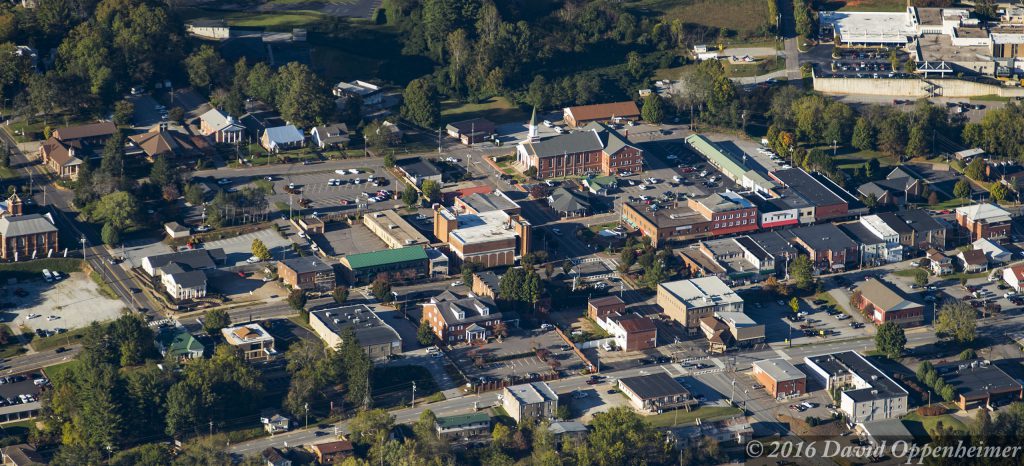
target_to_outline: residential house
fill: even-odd
[[[972,244],[973,249],[984,251],[989,263],[1004,263],[1012,260],[1012,253],[1007,250],[995,242],[984,238],[976,241]]]
[[[952,259],[936,249],[932,248],[927,251],[926,254],[929,261],[929,267],[932,273],[937,276],[941,276],[951,274],[955,272],[954,264]]]
[[[691,334],[697,334],[700,324],[701,317],[712,316],[720,312],[743,312],[744,301],[727,285],[719,277],[704,277],[663,283],[658,285],[656,302],[664,310],[665,314],[684,325]]]
[[[159,332],[154,341],[162,357],[170,357],[176,360],[185,360],[198,359],[203,357],[205,350],[204,345],[200,342],[190,333],[183,328],[175,328],[171,329],[165,329]]]
[[[394,282],[402,282],[427,276],[429,271],[427,254],[423,247],[414,246],[397,249],[391,249],[359,254],[352,254],[344,256],[340,260],[347,283],[354,286],[368,284],[379,278],[385,279]]]
[[[191,228],[180,224],[180,223],[172,221],[164,224],[164,229],[168,236],[173,239],[179,239],[188,238],[191,234]]]
[[[1012,289],[1018,293],[1024,293],[1024,274],[1024,264],[1017,264],[1003,269],[1003,279]]]
[[[9,214],[0,218],[0,259],[7,261],[17,261],[48,257],[57,252],[59,247],[58,238],[58,231],[50,213],[21,215],[21,207],[18,203]]]
[[[200,270],[189,270],[176,265],[175,263],[165,267],[165,272],[161,277],[161,283],[166,291],[174,301],[186,301],[193,300],[205,297],[207,293],[207,278],[205,273]]]
[[[645,350],[657,347],[657,328],[652,319],[635,314],[615,312],[594,320],[597,324],[614,338],[616,347],[628,352]]]
[[[606,122],[621,123],[627,121],[635,121],[640,119],[640,111],[635,102],[631,101],[618,102],[570,107],[563,108],[563,120],[571,127],[581,127],[592,122]]]
[[[660,413],[666,410],[682,408],[688,410],[698,403],[696,399],[692,398],[690,392],[671,376],[663,372],[656,372],[652,374],[621,378],[618,382],[618,387],[627,398],[635,409],[642,412],[653,412]]]
[[[586,216],[590,214],[591,210],[591,206],[589,198],[586,194],[575,190],[571,191],[561,187],[558,187],[548,196],[547,201],[550,208],[564,218]]]
[[[142,269],[155,280],[159,279],[166,292],[175,300],[192,300],[204,297],[207,293],[207,278],[204,271],[216,268],[218,263],[223,264],[226,257],[223,249],[196,249],[145,257],[142,262]]]
[[[924,316],[924,305],[905,298],[902,293],[891,285],[872,277],[864,281],[856,290],[860,292],[861,300],[857,305],[858,309],[867,315],[877,326],[890,322],[894,322],[902,327],[911,327],[923,324]]]
[[[582,184],[587,188],[590,193],[595,195],[606,196],[618,188],[618,182],[615,176],[598,176],[594,175],[583,179]]]
[[[611,314],[621,314],[625,312],[625,302],[619,297],[615,295],[609,295],[604,297],[588,299],[588,316],[592,319],[596,320],[601,319]]]
[[[351,442],[347,440],[336,440],[310,445],[310,449],[316,458],[318,464],[323,465],[340,463],[345,459],[354,455],[355,451]]]
[[[316,257],[299,257],[278,261],[277,273],[284,283],[292,288],[308,291],[329,292],[335,288],[337,283],[333,266]]]
[[[291,427],[291,423],[290,419],[278,413],[270,411],[265,411],[261,416],[261,422],[264,427],[264,430],[271,434],[280,433],[289,431]]]
[[[557,444],[562,444],[568,440],[579,442],[583,440],[589,432],[586,426],[580,422],[576,421],[554,421],[548,424],[548,430]]]
[[[328,347],[337,349],[343,342],[342,336],[348,329],[352,329],[359,344],[372,360],[380,360],[402,352],[402,340],[397,331],[378,316],[368,307],[364,304],[360,304],[314,310],[309,311],[309,321],[310,327]]]
[[[806,375],[785,359],[779,358],[775,359],[760,360],[752,362],[753,376],[764,388],[767,393],[777,399],[781,399],[803,395],[806,391]]]
[[[301,130],[291,124],[275,127],[268,127],[262,134],[260,141],[261,146],[269,152],[276,153],[282,150],[287,150],[296,149],[302,147],[305,142],[305,138]]]
[[[287,459],[280,450],[274,447],[268,447],[261,452],[261,456],[266,463],[267,466],[292,466],[291,460]]]
[[[73,180],[77,179],[79,171],[86,160],[99,158],[107,141],[112,137],[117,130],[116,126],[111,122],[101,122],[89,124],[54,129],[51,136],[40,145],[39,152],[42,163],[50,168],[58,177]]]
[[[613,175],[623,172],[641,172],[643,165],[643,150],[632,144],[615,130],[599,123],[592,123],[577,131],[557,135],[542,139],[536,136],[536,122],[531,122],[530,138],[519,143],[516,151],[518,164],[522,167],[535,169],[537,178],[541,179],[577,175],[588,175],[592,174]]]
[[[957,256],[961,264],[963,271],[967,273],[975,273],[988,270],[988,260],[985,252],[979,249],[972,249],[970,250],[960,251]]]
[[[233,144],[242,142],[244,138],[245,127],[239,123],[232,117],[221,112],[220,110],[213,108],[200,116],[200,133],[217,143]]]
[[[805,250],[815,267],[819,270],[832,272],[845,270],[857,263],[859,248],[858,244],[834,224],[830,223],[821,224],[784,230],[782,234],[791,238],[793,242]]]
[[[429,325],[439,340],[451,345],[462,343],[470,343],[476,340],[484,340],[495,333],[499,326],[504,326],[509,317],[497,311],[496,305],[492,299],[469,293],[463,296],[447,290],[423,304],[422,320]]]
[[[377,128],[376,133],[382,136],[382,141],[388,145],[394,145],[399,143],[402,141],[404,133],[399,126],[389,121],[385,121]]]
[[[991,239],[1000,239],[1008,236],[1011,228],[1012,218],[1010,212],[996,205],[985,203],[956,208],[956,219],[958,224],[969,232],[971,240],[975,240],[984,238]]]
[[[221,333],[227,344],[236,348],[241,354],[245,361],[269,361],[275,358],[278,354],[275,348],[275,339],[257,322],[248,324],[220,329]]]
[[[335,124],[316,126],[311,131],[311,140],[320,150],[331,148],[343,148],[348,145],[350,138],[349,131],[345,123],[335,123]]]
[[[359,98],[363,106],[372,107],[381,105],[383,97],[383,88],[379,86],[365,81],[356,80],[349,82],[340,82],[335,85],[332,91],[336,97],[353,98]]]
[[[839,390],[840,408],[849,423],[861,423],[884,419],[896,419],[908,413],[908,392],[885,373],[859,354],[853,351],[842,352],[805,357],[804,361],[808,369],[808,375],[815,378],[830,393]]]
[[[438,439],[450,442],[454,442],[489,437],[491,432],[491,416],[485,412],[476,412],[474,413],[437,417],[435,423],[435,431]]]
[[[447,124],[445,129],[449,137],[459,140],[462,144],[469,145],[490,140],[496,132],[496,128],[494,123],[484,118],[475,118],[473,119],[460,121]]]
[[[26,444],[15,444],[4,447],[0,450],[0,457],[2,457],[2,464],[5,466],[42,466],[48,463],[36,450],[33,446]]]
[[[519,423],[529,419],[535,421],[554,418],[558,405],[558,396],[546,382],[533,382],[525,384],[505,387],[502,392],[501,400],[502,406],[508,415]]]
[[[158,158],[166,158],[177,161],[196,158],[209,149],[205,140],[198,136],[194,137],[175,130],[169,130],[166,125],[162,124],[152,128],[147,132],[134,135],[128,138],[130,142],[144,154],[148,160],[152,161]]]

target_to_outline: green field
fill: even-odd
[[[462,103],[454,101],[442,101],[442,121],[451,122],[477,118],[485,118],[495,123],[528,122],[530,114],[516,106],[504,97],[493,97],[481,103]]]
[[[785,59],[764,59],[756,63],[752,63],[732,64],[727,61],[723,61],[726,74],[730,77],[746,77],[759,76],[783,69],[785,66]]]
[[[324,20],[325,16],[318,11],[300,10],[267,12],[249,11],[224,11],[193,8],[182,8],[180,11],[182,16],[186,21],[199,19],[208,20],[225,20],[229,26],[238,27],[261,28],[286,31],[295,28],[309,27],[310,25]]]
[[[677,19],[685,23],[690,23],[728,30],[734,32],[727,38],[726,43],[746,40],[764,35],[764,28],[768,14],[768,0],[634,0],[625,2],[625,6],[642,14],[659,14],[667,23]],[[713,42],[716,37],[708,37],[707,42]]]
[[[832,0],[819,3],[818,11],[857,11],[880,12],[900,12],[905,11],[907,4],[906,0]]]
[[[944,428],[950,428],[961,434],[966,434],[968,430],[967,426],[957,418],[949,414],[945,414],[938,416],[922,416],[913,411],[902,419],[902,421],[909,431],[917,438],[927,435],[929,438],[931,433],[940,421]]]
[[[647,417],[645,419],[656,428],[664,428],[690,424],[694,422],[698,418],[705,420],[721,418],[733,415],[742,414],[743,410],[734,407],[712,406],[704,406],[695,410],[688,412],[681,409]]]

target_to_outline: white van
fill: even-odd
[[[43,269],[42,274],[43,275],[46,282],[50,282],[54,281],[53,275],[51,273],[48,269]]]

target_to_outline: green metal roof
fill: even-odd
[[[467,425],[486,422],[490,421],[490,415],[484,412],[477,412],[479,413],[474,413],[440,417],[436,418],[437,425],[442,428],[454,428]]]
[[[185,331],[163,331],[157,337],[158,340],[165,349],[166,352],[176,356],[196,352],[203,352],[206,348],[189,333]]]
[[[416,261],[417,260],[427,260],[427,255],[423,247],[413,246],[403,248],[382,250],[368,253],[349,255],[345,256],[349,266],[353,270],[358,269],[383,266],[396,263]]]
[[[736,179],[741,179],[748,170],[735,161],[731,156],[720,149],[713,143],[703,136],[698,134],[694,134],[686,138],[686,142],[708,159],[723,170],[732,174],[731,178]]]

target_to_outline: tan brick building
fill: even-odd
[[[753,376],[764,388],[769,395],[776,398],[783,398],[802,395],[806,392],[806,375],[791,363],[781,358],[755,361],[752,364]]]

